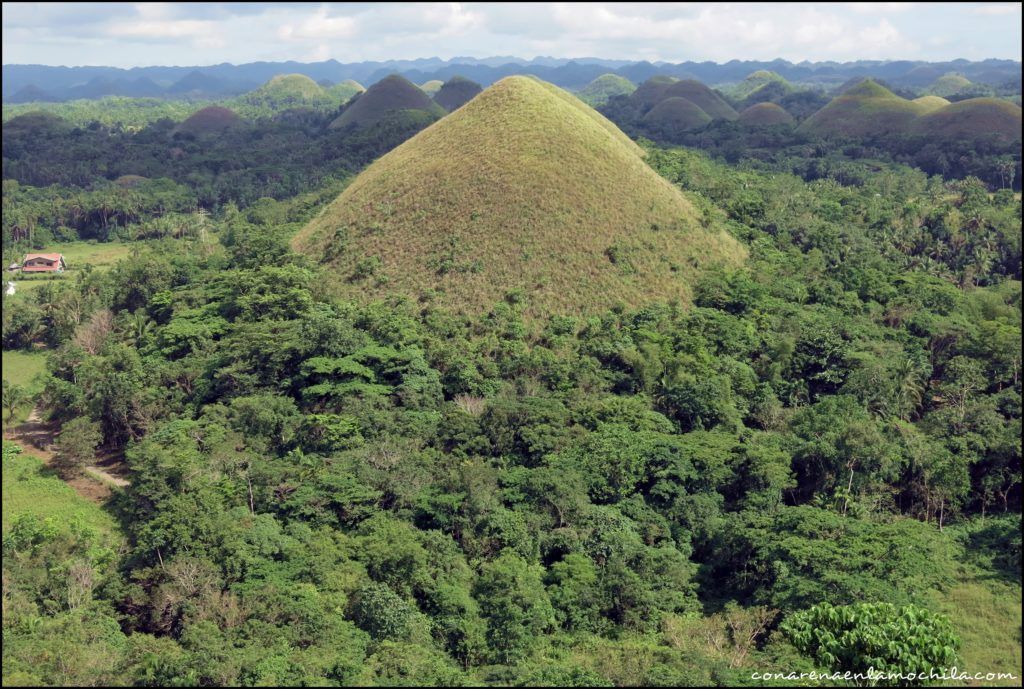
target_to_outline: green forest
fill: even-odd
[[[656,137],[624,95],[612,95],[603,116],[553,86],[525,105],[486,96],[506,80],[446,115],[401,105],[357,125],[336,124],[353,103],[376,106],[375,86],[347,103],[261,115],[267,102],[245,97],[236,124],[185,127],[196,111],[161,105],[161,119],[76,122],[49,111],[20,114],[3,124],[3,266],[34,252],[65,252],[69,271],[57,277],[11,277],[18,290],[3,297],[3,684],[12,686],[793,686],[786,673],[958,670],[982,676],[945,685],[1017,684],[1021,675],[1021,258],[1020,142],[959,140],[939,163],[915,138],[861,139],[718,120],[702,129]],[[545,306],[546,284],[505,286],[498,261],[540,261],[535,246],[523,241],[520,256],[481,257],[454,239],[439,253],[402,234],[404,258],[441,287],[408,294],[387,257],[351,248],[430,221],[386,194],[354,211],[368,220],[331,229],[329,256],[292,241],[340,195],[358,191],[375,164],[458,121],[466,137],[485,136],[491,104],[545,109],[554,97],[615,143],[622,129],[640,144],[633,157],[692,212],[693,242],[720,231],[743,261],[670,266],[682,297],[596,301],[582,286],[562,310]],[[616,240],[596,254],[615,279],[640,279],[653,246]],[[596,180],[566,165],[566,179],[533,191],[541,208],[571,206]],[[476,312],[454,307],[442,292],[458,279],[485,281],[505,294]],[[490,232],[485,197],[446,211]],[[420,178],[415,192],[432,199],[455,183],[442,176]],[[51,445],[33,449],[26,419],[33,410]],[[558,158],[560,151],[540,144],[522,155]],[[639,228],[672,241],[674,229],[655,225]],[[571,227],[558,241],[577,242],[589,229]],[[94,258],[103,247],[124,247],[116,257]],[[349,251],[345,271],[331,260]]]

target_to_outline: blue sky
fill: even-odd
[[[333,58],[343,62],[431,57],[514,55],[528,58],[538,55],[679,61],[781,58],[791,60],[919,59],[930,60],[1003,58],[1021,59],[1021,3],[546,3],[530,5],[471,3],[3,3],[3,8],[3,63],[132,66],[163,65],[197,65],[288,60],[315,61]]]

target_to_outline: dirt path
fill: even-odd
[[[105,502],[111,495],[111,486],[122,487],[130,486],[130,482],[118,474],[123,465],[120,456],[106,455],[97,457],[97,464],[84,467],[84,475],[65,481],[83,497],[91,501],[99,503]],[[24,452],[39,459],[45,464],[50,465],[54,457],[53,446],[58,430],[56,424],[43,421],[37,409],[33,409],[25,423],[4,429],[4,438],[22,446]]]

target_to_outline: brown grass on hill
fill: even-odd
[[[644,163],[641,149],[604,117],[561,89],[529,77],[510,77],[500,81],[462,107],[376,161],[294,239],[295,248],[333,266],[336,291],[364,300],[399,294],[476,314],[504,298],[523,299],[529,312],[591,313],[618,303],[633,306],[657,300],[690,300],[692,279],[713,264],[739,264],[746,254],[742,246],[719,228],[705,228],[687,197]]]

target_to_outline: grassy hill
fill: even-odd
[[[209,106],[198,111],[179,124],[175,131],[196,134],[204,134],[220,132],[244,124],[244,120],[232,110],[219,106]]]
[[[664,99],[676,97],[685,98],[698,106],[713,119],[720,119],[733,120],[737,118],[738,114],[724,99],[707,86],[695,80],[687,79],[671,84],[663,93]]]
[[[928,90],[930,94],[943,97],[953,96],[962,91],[971,87],[973,82],[959,74],[951,73],[942,76],[935,80],[931,85]]]
[[[435,79],[423,83],[419,86],[424,92],[431,96],[435,95],[445,83],[441,80]]]
[[[868,79],[855,84],[799,125],[801,130],[815,135],[858,136],[907,132],[912,121],[927,109],[920,104],[901,98],[873,80]]]
[[[642,107],[647,108],[651,107],[656,103],[664,98],[665,90],[679,80],[672,77],[660,75],[655,75],[638,86],[630,96],[630,99]]]
[[[918,104],[924,114],[937,110],[950,104],[950,101],[938,96],[932,95],[926,95],[915,99],[911,102]]]
[[[739,101],[745,100],[770,85],[775,85],[782,94],[792,91],[792,87],[786,79],[774,72],[766,70],[757,70],[749,75],[741,82],[730,89],[729,95]]]
[[[604,74],[593,80],[576,94],[581,100],[593,107],[598,107],[605,104],[612,96],[629,95],[635,91],[637,87],[629,80],[621,76],[613,74]]]
[[[345,103],[350,100],[353,96],[366,90],[359,82],[352,80],[345,80],[326,89],[326,94],[333,100],[340,103]]]
[[[656,104],[642,119],[644,126],[656,132],[680,132],[699,128],[706,125],[712,121],[712,117],[697,105],[688,99],[680,97],[671,97],[663,100]]]
[[[968,138],[982,138],[993,136],[1007,142],[1021,139],[1022,111],[1019,106],[1004,100],[993,98],[974,98],[950,104],[930,112],[913,122],[910,130],[914,133],[961,139]]]
[[[481,85],[463,77],[455,76],[442,85],[438,92],[434,96],[434,101],[448,112],[452,111],[462,106],[482,91]]]
[[[382,120],[387,114],[408,110],[418,110],[433,114],[439,117],[443,115],[443,109],[431,100],[429,96],[413,83],[399,75],[390,75],[372,86],[350,102],[347,108],[331,123],[330,127],[337,128],[350,125],[367,126]]]
[[[365,300],[399,293],[469,313],[480,312],[503,298],[526,300],[530,312],[590,313],[617,303],[636,305],[662,299],[690,300],[690,282],[707,264],[742,262],[745,252],[741,245],[720,229],[704,229],[689,199],[645,164],[642,150],[604,117],[561,89],[532,78],[517,76],[500,80],[467,104],[377,160],[293,240],[294,248],[334,267],[337,291]]]
[[[737,121],[746,126],[762,126],[795,125],[795,120],[785,109],[774,103],[763,102],[751,106],[743,110],[739,115]]]

